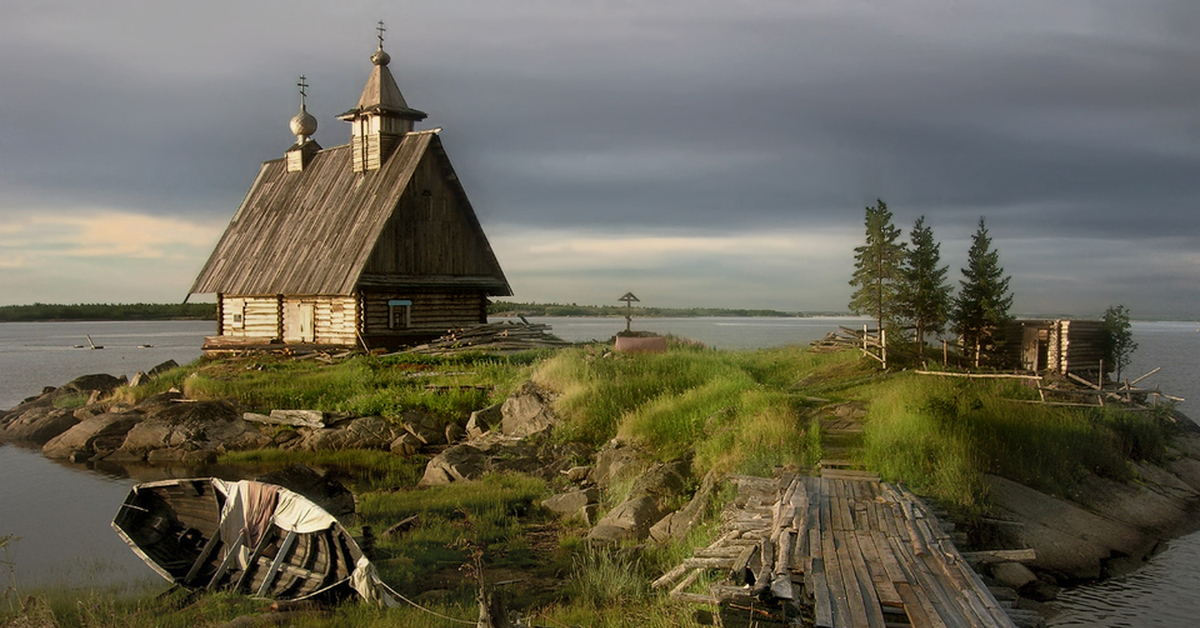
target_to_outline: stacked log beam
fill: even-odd
[[[536,349],[565,347],[571,344],[547,332],[552,328],[546,324],[532,324],[504,322],[452,329],[436,340],[396,353],[445,356],[474,351],[505,352],[515,352]]]

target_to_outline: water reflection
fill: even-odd
[[[1200,624],[1200,596],[1196,595],[1195,565],[1200,564],[1200,531],[1172,542],[1169,550],[1157,555],[1136,572],[1104,582],[1063,591],[1054,605],[1063,611],[1047,624],[1053,627],[1085,626],[1103,628],[1181,628]]]

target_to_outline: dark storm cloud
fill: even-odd
[[[1041,237],[1061,258],[1037,258],[1042,267],[1096,252],[1098,242],[1119,242],[1122,251],[1172,236],[1167,266],[1131,262],[1122,271],[1077,278],[1081,302],[1126,289],[1149,301],[1157,278],[1175,294],[1196,293],[1195,260],[1187,257],[1200,221],[1192,206],[1200,186],[1200,2],[1094,2],[1090,1],[978,3],[908,2],[503,2],[462,0],[396,5],[380,1],[223,3],[49,2],[10,7],[0,30],[0,179],[8,206],[105,206],[223,220],[232,213],[262,160],[280,157],[291,141],[285,126],[298,105],[293,82],[303,72],[311,84],[309,109],[321,122],[316,139],[327,147],[347,142],[348,128],[333,117],[353,105],[370,68],[374,19],[388,19],[392,67],[410,104],[430,113],[485,224],[630,233],[646,230],[705,235],[778,229],[837,229],[861,225],[863,206],[884,198],[904,229],[924,213],[949,250],[960,251],[982,215],[998,242]],[[1010,271],[1029,277],[1030,295],[1065,276],[1035,275],[1033,252],[1010,256]],[[835,293],[823,307],[839,307],[845,296]],[[1196,297],[1185,297],[1172,311],[1193,307]]]

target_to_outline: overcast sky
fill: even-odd
[[[977,221],[984,216],[1012,285],[1017,313],[1093,315],[1122,302],[1137,316],[1200,318],[1200,3],[1156,1],[774,1],[703,0],[614,2],[493,0],[154,2],[127,0],[0,1],[0,303],[176,301],[184,296],[264,160],[281,157],[293,140],[287,122],[298,111],[297,76],[309,77],[308,110],[319,119],[316,138],[325,148],[348,142],[349,126],[333,117],[354,105],[369,73],[377,20],[385,19],[393,72],[409,104],[430,114],[422,128],[443,126],[442,138],[518,300],[612,304],[628,290],[653,306],[761,307],[792,311],[846,310],[854,247],[862,242],[864,207],[883,198],[906,234],[920,214],[933,229],[955,286]]]

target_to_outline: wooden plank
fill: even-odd
[[[977,564],[987,564],[999,562],[1034,562],[1037,558],[1036,551],[1030,547],[1026,549],[1008,550],[991,550],[968,552],[962,552],[961,555],[965,561]]]
[[[243,585],[248,584],[249,574],[256,569],[259,560],[272,537],[276,536],[276,528],[273,526],[269,526],[263,532],[260,539],[249,558],[245,568],[240,575],[238,580],[233,587],[234,590],[242,590]]]
[[[871,532],[855,536],[855,540],[866,564],[879,604],[894,607],[901,607],[902,603],[896,591],[891,577],[888,572]]]
[[[224,576],[231,565],[236,559],[238,554],[242,548],[245,536],[245,529],[243,528],[239,533],[233,543],[226,546],[226,555],[210,580],[205,587],[210,589],[217,585]]]
[[[855,626],[851,618],[847,587],[844,578],[840,557],[836,549],[835,534],[832,530],[827,530],[821,535],[822,553],[825,566],[825,573],[830,593],[832,616],[831,626],[844,626],[851,627]]]
[[[203,565],[204,565],[220,540],[220,530],[218,527],[209,538],[205,545],[185,576],[181,583],[185,586],[190,586],[198,574]]]
[[[850,623],[848,625],[857,628],[882,628],[881,624],[877,626],[870,615],[866,600],[852,561],[847,543],[847,531],[835,530],[832,535],[843,586]]]
[[[258,597],[265,597],[288,554],[296,540],[298,535],[294,531],[289,531],[285,537],[270,567],[264,576],[263,580],[257,593]]]
[[[845,544],[860,592],[865,613],[867,617],[867,627],[872,628],[884,628],[884,621],[880,601],[873,577],[860,546],[858,542],[858,534],[846,534],[845,539]]]
[[[905,584],[910,586],[916,600],[915,608],[919,608],[923,612],[914,614],[923,614],[928,620],[928,625],[934,628],[971,628],[962,622],[961,614],[953,611],[954,605],[947,606],[947,602],[926,588],[929,579],[923,576],[920,569],[915,563],[915,559],[908,544],[904,540],[897,538],[889,538],[888,542],[892,549],[898,563],[905,572]],[[906,602],[906,614],[911,612]],[[898,593],[902,587],[898,586]]]
[[[909,620],[910,625],[914,628],[926,628],[935,626],[934,620],[930,617],[920,599],[918,598],[911,585],[906,582],[897,582],[896,587],[898,594],[902,600],[904,610]]]
[[[824,562],[822,558],[813,558],[811,570],[812,575],[815,621],[817,628],[834,628],[834,608],[829,583],[826,577]]]

